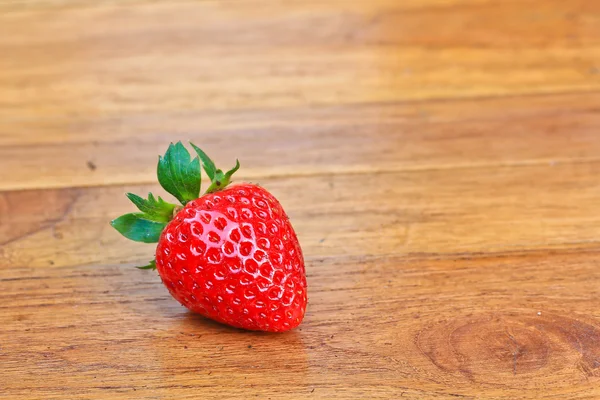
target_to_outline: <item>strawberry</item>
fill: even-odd
[[[214,320],[237,328],[275,332],[287,331],[299,325],[304,317],[307,300],[307,288],[303,256],[297,237],[285,212],[275,197],[262,187],[252,184],[229,185],[232,175],[240,168],[239,161],[234,168],[224,173],[216,168],[212,160],[200,149],[192,144],[198,156],[194,160],[180,142],[170,145],[164,157],[159,157],[158,178],[162,187],[180,201],[182,206],[175,205],[149,194],[147,200],[129,192],[128,196],[141,212],[122,216],[111,222],[112,226],[129,239],[147,243],[158,243],[154,260],[140,269],[156,269],[164,284],[175,299],[192,311]],[[201,178],[200,163],[211,182],[204,195],[199,198]]]

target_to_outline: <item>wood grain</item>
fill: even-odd
[[[600,216],[600,2],[584,0],[424,0],[296,1],[263,0],[149,1],[30,0],[0,2],[0,212],[0,399],[298,399],[455,399],[587,399],[600,397],[600,279],[599,258]],[[279,335],[245,332],[222,326],[189,313],[171,298],[155,273],[132,268],[152,257],[153,245],[129,243],[110,228],[107,221],[132,209],[123,193],[161,192],[155,181],[156,157],[174,140],[194,140],[226,167],[239,157],[243,167],[237,179],[261,183],[280,199],[299,234],[307,263],[309,306],[304,323],[295,331]]]

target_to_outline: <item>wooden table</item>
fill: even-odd
[[[600,0],[291,0],[183,1],[4,0],[0,5],[0,399],[291,399],[600,398]],[[281,199],[297,230],[306,256],[310,307],[301,328],[285,334],[250,333],[228,328],[189,313],[171,298],[155,273],[132,268],[152,258],[153,246],[129,242],[112,230],[108,220],[133,209],[123,193],[160,192],[155,176],[157,156],[176,140],[193,140],[227,167],[239,156],[243,166],[237,180],[259,182]]]

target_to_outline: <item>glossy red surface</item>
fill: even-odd
[[[307,300],[305,270],[302,252],[292,225],[279,202],[266,190],[256,185],[247,184],[234,186],[213,194],[209,194],[187,204],[168,225],[163,232],[156,253],[157,269],[164,283],[174,298],[191,310],[214,320],[239,328],[277,332],[292,329],[300,324],[305,312]]]

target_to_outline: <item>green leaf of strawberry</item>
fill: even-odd
[[[135,267],[142,270],[147,270],[151,269],[152,270],[156,270],[156,262],[155,260],[151,260],[148,265],[145,266]]]
[[[157,171],[159,182],[164,189],[178,199],[184,205],[188,202],[197,198],[200,192],[201,176],[199,159],[195,157],[192,161],[188,151],[180,141],[176,144],[171,144],[163,157],[159,157],[159,161]]]
[[[127,193],[127,196],[144,215],[145,219],[146,219],[158,222],[169,222],[172,218],[174,210],[177,206],[166,202],[159,196],[157,201],[151,192],[150,194],[149,192],[147,200],[137,195],[131,193]]]
[[[204,170],[211,181],[214,179],[215,175],[217,169],[214,163],[206,153],[198,147],[191,143],[190,144],[194,149],[198,155],[202,164]]]
[[[145,214],[141,213],[129,213],[131,214],[126,214],[112,221],[111,225],[124,236],[131,240],[146,243],[156,243],[159,241],[160,235],[166,224],[165,222],[158,222],[147,219]]]

